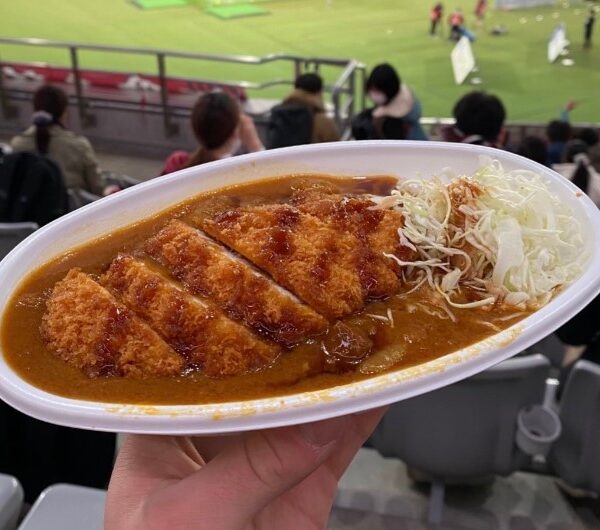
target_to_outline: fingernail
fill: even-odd
[[[316,447],[323,447],[328,445],[336,440],[340,439],[343,434],[346,424],[346,418],[340,417],[323,421],[305,424],[299,426],[299,430],[307,442]]]

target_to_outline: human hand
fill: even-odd
[[[263,150],[265,149],[259,137],[254,123],[251,117],[241,111],[239,124],[240,140],[248,152],[255,152]]]
[[[126,438],[117,459],[109,488],[105,516],[105,530],[274,530],[321,530],[326,527],[339,479],[383,415],[385,408],[369,412],[298,426],[246,433],[240,435],[201,438],[131,435]]]

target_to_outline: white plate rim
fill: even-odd
[[[260,164],[263,159],[283,159],[291,155],[308,155],[317,151],[331,156],[349,149],[367,152],[380,149],[442,150],[510,159],[522,167],[544,173],[563,194],[573,193],[580,198],[580,215],[595,222],[591,231],[595,247],[584,274],[549,304],[515,326],[477,344],[412,368],[325,390],[280,397],[212,405],[147,406],[111,404],[64,398],[41,390],[24,381],[11,369],[0,354],[0,398],[24,413],[45,421],[67,426],[109,431],[155,434],[217,434],[290,425],[353,413],[388,404],[439,388],[475,374],[523,350],[563,324],[600,292],[600,254],[597,249],[600,238],[600,214],[594,204],[571,183],[545,167],[518,156],[486,147],[435,142],[392,142],[371,141],[367,142],[344,142],[295,147],[247,155],[181,171],[174,175],[146,182],[65,216],[42,228],[16,247],[0,264],[0,279],[7,269],[18,265],[19,258],[47,234],[60,232],[61,227],[73,222],[73,218],[92,218],[96,212],[126,203],[129,199],[163,188],[168,180],[183,179],[248,165]]]

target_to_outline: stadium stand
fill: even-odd
[[[384,456],[401,458],[413,471],[412,476],[418,480],[432,483],[429,522],[441,523],[445,483],[468,482],[489,478],[494,475],[507,475],[524,466],[530,458],[516,446],[517,416],[522,409],[533,404],[542,403],[550,364],[541,354],[508,360],[474,377],[439,390],[393,405],[377,428],[371,439],[371,445]]]
[[[91,97],[124,100],[145,104],[147,93],[154,94],[160,93],[161,87],[161,79],[155,75],[133,74],[88,69],[78,71],[81,81]],[[26,92],[35,91],[39,85],[49,83],[58,85],[74,93],[74,75],[72,69],[43,64],[24,64],[8,62],[2,62],[2,69],[6,90],[22,90]],[[166,88],[169,95],[197,97],[198,94],[215,90],[223,90],[244,103],[248,98],[246,92],[243,88],[212,82],[204,82],[182,78],[170,77],[166,81]],[[187,99],[181,96],[177,101],[182,106]]]
[[[248,98],[247,90],[257,93],[270,88],[292,86],[296,77],[304,72],[330,69],[335,81],[323,88],[332,101],[326,108],[341,131],[349,132],[348,125],[357,109],[365,106],[359,88],[364,78],[364,66],[354,60],[274,54],[261,57],[200,54],[147,49],[89,45],[39,39],[23,39],[0,37],[0,44],[57,48],[70,52],[71,66],[66,67],[35,63],[0,63],[0,133],[11,134],[28,124],[31,94],[44,82],[53,82],[64,88],[69,95],[72,109],[69,125],[71,129],[82,133],[96,144],[102,144],[118,149],[163,156],[176,149],[191,148],[196,144],[187,124],[193,105],[201,93],[217,89],[226,91],[243,103],[244,110],[254,118],[261,134],[267,126],[269,109],[277,103],[275,99]],[[167,73],[168,60],[182,58],[197,61],[199,65],[204,61],[258,66],[269,63],[281,63],[289,67],[290,77],[265,80],[260,83],[245,81],[220,82],[202,79],[190,79],[172,76]],[[129,54],[154,57],[157,70],[152,74],[84,69],[79,66],[79,56],[84,50],[110,54]]]

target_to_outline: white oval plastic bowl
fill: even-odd
[[[171,434],[213,434],[274,427],[318,420],[360,411],[409,398],[439,388],[475,374],[525,349],[553,331],[584,307],[600,290],[600,213],[593,203],[567,180],[547,168],[513,154],[483,147],[445,143],[404,141],[400,142],[350,142],[296,147],[253,154],[192,168],[136,186],[87,206],[54,222],[35,233],[13,250],[0,264],[0,307],[5,307],[12,293],[27,273],[68,249],[151,215],[197,194],[229,185],[276,175],[308,172],[341,175],[390,175],[428,178],[449,167],[458,174],[471,174],[478,168],[480,154],[498,159],[508,169],[529,169],[544,174],[554,192],[567,204],[582,223],[591,257],[581,278],[543,308],[513,327],[470,347],[423,364],[361,381],[324,390],[250,401],[202,405],[165,406],[124,405],[71,399],[48,393],[27,383],[0,357],[0,398],[26,414],[51,423],[83,428],[123,432]]]

